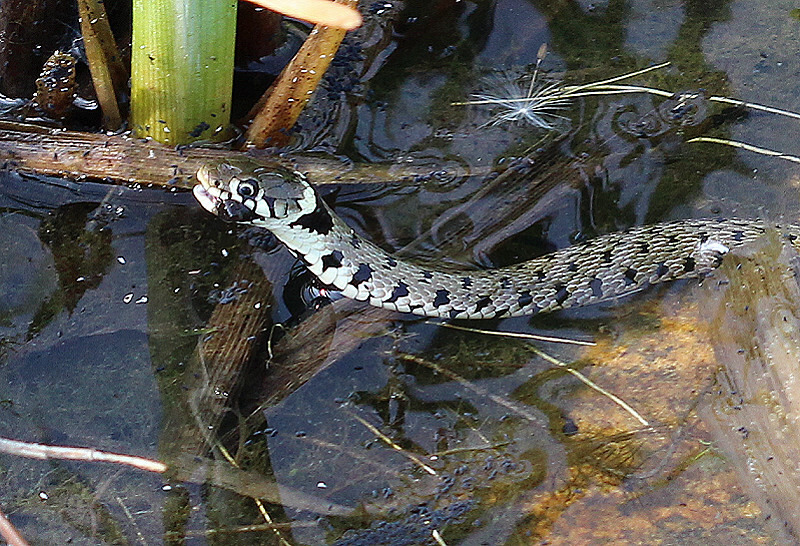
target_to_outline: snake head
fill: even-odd
[[[255,225],[269,229],[276,225],[288,223],[300,217],[316,206],[316,194],[302,174],[277,164],[264,164],[248,159],[216,161],[203,165],[197,172],[198,183],[193,189],[193,194],[204,208],[226,221]]]

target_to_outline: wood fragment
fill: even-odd
[[[242,260],[230,275],[231,282],[247,283],[233,301],[217,304],[206,326],[212,332],[198,340],[196,361],[191,364],[186,374],[187,379],[195,379],[194,383],[187,383],[188,402],[196,426],[187,431],[186,441],[178,442],[182,451],[202,454],[209,445],[213,447],[217,430],[229,406],[230,400],[236,399],[242,380],[254,353],[263,341],[264,334],[271,325],[270,316],[272,305],[272,287],[257,264],[249,260]]]
[[[22,536],[8,519],[2,511],[0,511],[0,534],[8,544],[10,546],[28,546],[28,543]]]
[[[120,58],[119,52],[110,27],[103,2],[96,0],[78,0],[81,30],[89,67],[98,101],[103,113],[103,124],[106,129],[115,130],[123,124],[117,98],[121,95],[128,78]]]
[[[324,74],[334,57],[346,33],[344,29],[317,24],[311,32],[301,48],[272,85],[251,110],[247,117],[252,120],[245,136],[245,148],[253,147],[261,148],[266,145],[279,146],[287,144],[289,140],[289,133],[303,109],[317,88]],[[345,5],[354,6],[358,3],[354,0],[344,0]]]
[[[148,471],[162,473],[166,470],[166,465],[158,461],[134,456],[107,452],[91,448],[56,446],[12,440],[0,437],[0,452],[31,458],[44,460],[51,459],[58,459],[94,462],[107,462],[121,464]]]
[[[294,392],[317,374],[362,343],[365,338],[377,335],[386,329],[386,325],[396,314],[392,311],[370,306],[351,300],[340,300],[331,305],[327,306],[314,313],[290,331],[275,345],[267,376],[262,390],[261,405],[257,411],[276,405]]]
[[[704,285],[701,318],[708,322],[711,343],[720,366],[717,384],[698,411],[712,432],[715,446],[722,451],[739,476],[742,487],[759,506],[775,533],[779,543],[796,543],[800,535],[800,514],[796,509],[800,475],[797,464],[800,459],[800,377],[796,372],[800,359],[800,257],[796,247],[772,230],[761,244],[726,256],[721,267]]]
[[[204,162],[248,156],[265,161],[277,161],[306,173],[314,184],[343,183],[383,183],[430,175],[430,169],[422,167],[386,165],[353,165],[315,157],[293,156],[279,156],[269,152],[253,150],[246,152],[195,146],[169,147],[147,139],[138,139],[126,134],[111,135],[71,131],[32,124],[0,120],[0,167],[45,175],[58,176],[79,180],[87,179],[119,184],[138,184],[189,189],[195,184],[194,173]]]

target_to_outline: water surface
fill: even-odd
[[[229,229],[202,211],[187,194],[32,178],[4,171],[0,175],[0,282],[3,292],[0,356],[0,435],[36,442],[93,447],[172,461],[175,471],[164,477],[108,466],[0,457],[3,509],[32,542],[98,544],[181,540],[199,544],[407,544],[432,543],[434,529],[450,544],[604,543],[739,544],[777,541],[762,505],[749,497],[741,472],[724,454],[695,410],[715,384],[717,365],[688,282],[656,289],[618,303],[538,317],[469,325],[597,340],[592,350],[541,342],[535,346],[569,364],[631,405],[651,426],[532,351],[527,343],[450,330],[415,318],[340,301],[309,314],[307,278],[286,252],[258,235]],[[512,263],[596,235],[644,223],[692,217],[731,216],[796,220],[798,167],[793,163],[713,144],[686,143],[693,136],[715,136],[799,155],[796,120],[699,101],[691,117],[669,117],[675,103],[650,94],[596,96],[573,102],[553,133],[522,124],[487,126],[492,110],[452,105],[476,92],[496,92],[497,78],[531,74],[542,42],[549,46],[538,77],[576,84],[598,81],[668,60],[673,65],[633,81],[663,90],[730,97],[800,112],[799,21],[791,15],[793,2],[640,0],[589,2],[501,0],[494,2],[408,2],[395,34],[371,69],[348,93],[328,92],[302,119],[294,151],[323,153],[353,162],[424,166],[431,174],[402,184],[326,189],[326,196],[350,225],[388,250],[450,265],[488,267]],[[233,392],[215,392],[213,370],[195,366],[195,350],[220,332],[207,326],[222,301],[240,302],[255,286],[272,285],[262,302],[268,320],[257,333],[256,357]],[[208,427],[221,441],[212,453],[202,448],[192,401],[209,394],[228,410]],[[219,444],[232,454],[240,468],[214,472],[211,458],[224,461]],[[263,497],[275,528],[267,529],[252,496]],[[284,379],[298,377],[298,362],[310,373],[298,389]],[[518,176],[495,177],[509,166]]]

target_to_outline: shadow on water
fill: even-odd
[[[0,287],[0,435],[34,442],[86,446],[161,459],[171,466],[165,477],[101,465],[0,457],[0,504],[26,536],[39,543],[392,544],[497,544],[631,542],[742,544],[776,538],[770,518],[794,523],[783,503],[755,498],[733,448],[695,410],[714,390],[717,364],[697,307],[683,285],[659,288],[622,302],[539,317],[471,323],[474,327],[542,333],[598,341],[589,349],[546,343],[536,345],[628,402],[648,425],[533,350],[529,342],[484,336],[342,300],[327,303],[294,260],[265,234],[226,226],[200,210],[189,194],[27,177],[0,171]],[[769,84],[772,105],[800,110],[795,89],[800,62],[767,44],[775,35],[749,28],[783,28],[785,48],[800,32],[783,3],[741,9],[743,2],[557,1],[500,0],[493,2],[407,2],[389,41],[349,45],[324,94],[302,117],[295,150],[332,154],[344,159],[425,166],[431,173],[398,185],[340,186],[325,196],[350,226],[388,250],[445,267],[493,267],[517,262],[597,235],[644,223],[698,216],[796,217],[796,166],[718,146],[685,142],[698,135],[741,139],[755,134],[766,147],[785,145],[786,121],[707,103],[702,96],[721,95],[757,101],[757,86]],[[635,83],[678,92],[700,91],[688,114],[674,114],[685,101],[638,94],[585,97],[558,113],[570,119],[557,133],[519,125],[489,125],[492,109],[451,105],[477,92],[488,92],[499,74],[528,81],[541,43],[549,44],[540,77],[578,84],[602,80],[669,59],[673,66],[641,76]]]

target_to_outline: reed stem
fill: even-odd
[[[210,139],[229,124],[231,99],[236,13],[236,2],[232,0],[134,0],[131,81],[131,128],[138,137],[150,137],[162,143],[181,144],[200,139]]]

